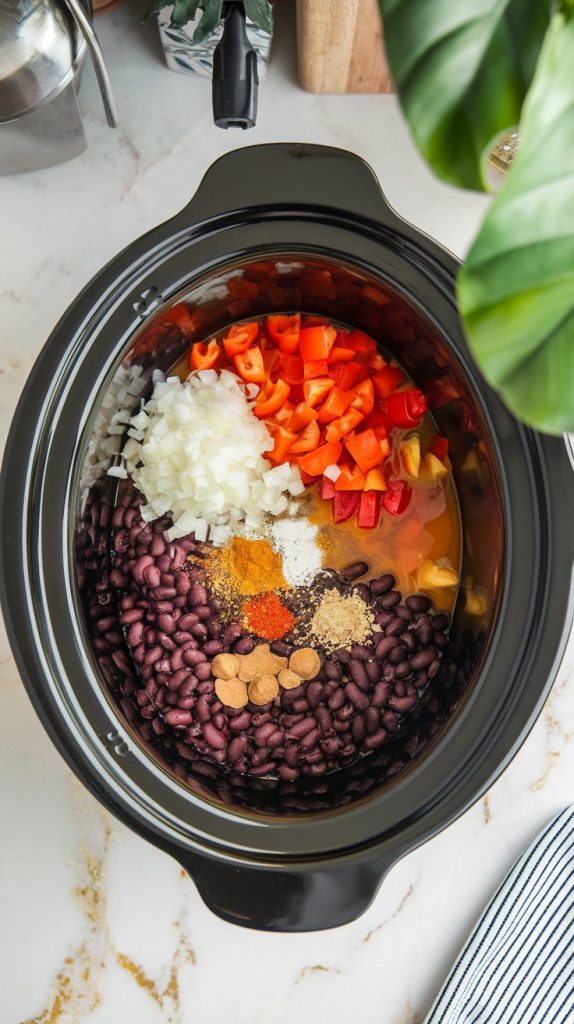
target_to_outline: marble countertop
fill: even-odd
[[[0,898],[3,938],[0,962],[0,1024],[112,1024],[129,1019],[145,1024],[312,1024],[319,1016],[330,1024],[420,1024],[471,925],[517,855],[547,819],[571,800],[574,771],[573,658],[567,658],[544,710],[517,757],[486,796],[453,825],[395,866],[362,919],[327,933],[273,936],[225,925],[205,909],[191,881],[174,862],[113,819],[75,779],[48,740],[27,699],[4,638],[0,656],[1,809]],[[355,151],[372,164],[390,201],[404,217],[463,256],[488,200],[451,189],[434,180],[414,150],[393,96],[318,97],[297,88],[289,25],[284,24],[268,78],[261,87],[258,127],[242,135],[221,132],[211,124],[209,83],[174,74],[163,66],[154,25],[140,26],[136,5],[124,6],[98,20],[98,28],[111,71],[122,126],[115,134],[107,129],[91,73],[87,70],[81,96],[90,148],[72,163],[38,173],[0,179],[3,244],[0,251],[1,366],[0,371],[2,438],[25,378],[54,323],[89,278],[126,243],[183,207],[212,161],[233,146],[275,141],[303,141],[332,144]]]

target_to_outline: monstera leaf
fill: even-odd
[[[483,154],[495,135],[518,123],[523,100],[531,80],[543,37],[550,18],[552,0],[379,0],[383,18],[387,56],[403,109],[418,147],[436,173],[449,182],[471,188],[482,188],[481,170]]]
[[[574,11],[555,14],[541,53],[533,83],[526,99],[520,124],[521,147],[504,188],[490,209],[458,278],[459,306],[471,348],[484,376],[501,394],[508,406],[524,421],[551,434],[574,429]]]

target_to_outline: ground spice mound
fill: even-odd
[[[374,621],[374,614],[359,594],[355,593],[345,596],[335,589],[330,589],[325,591],[310,623],[310,629],[317,642],[328,651],[349,647],[354,644],[361,644],[371,639]]]
[[[217,590],[247,596],[254,596],[264,592],[290,588],[284,576],[282,557],[266,539],[253,539],[235,535],[224,548],[212,548],[209,553],[210,580]]]

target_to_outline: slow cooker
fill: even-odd
[[[388,204],[370,168],[355,155],[328,147],[281,144],[240,149],[217,160],[184,210],[128,247],[95,277],[67,311],[43,349],[23,393],[8,440],[2,476],[3,605],[14,653],[29,696],[50,737],[79,778],[122,821],[173,856],[190,874],[209,908],[228,921],[262,929],[294,931],[327,928],[353,920],[368,906],[387,872],[398,859],[448,824],[484,792],[516,752],[536,718],[556,674],[572,620],[574,482],[568,449],[563,439],[538,435],[515,420],[480,377],[465,344],[455,306],[456,259],[399,217]],[[197,315],[201,337],[240,317],[296,308],[329,315],[367,331],[400,359],[429,398],[439,430],[448,437],[462,516],[462,579],[484,596],[478,615],[461,589],[440,671],[404,727],[373,754],[338,772],[293,783],[229,774],[199,759],[188,764],[157,750],[145,722],[130,712],[129,658],[117,654],[123,638],[108,577],[115,480],[106,474],[122,443],[115,414],[150,390],[152,370],[170,368],[191,343],[169,311],[185,302]],[[337,283],[336,296],[297,288],[302,272],[329,272]],[[238,276],[257,281],[259,274],[268,285],[238,303],[229,300],[229,280]],[[116,659],[110,658],[106,643],[116,643]]]

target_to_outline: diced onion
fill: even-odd
[[[264,455],[273,445],[264,423],[255,417],[243,383],[230,371],[205,370],[194,373],[183,384],[178,377],[158,378],[151,397],[131,419],[123,454],[126,465],[109,471],[111,475],[125,477],[129,471],[135,484],[144,494],[147,504],[141,507],[142,517],[147,523],[170,512],[174,525],[166,532],[170,541],[192,532],[199,541],[209,539],[215,545],[225,544],[232,532],[260,528],[265,514],[280,516],[289,508],[289,499],[302,493],[304,489],[299,470],[287,463],[272,468]]]
[[[323,475],[333,482],[335,482],[341,474],[341,468],[335,464],[329,464],[325,469]]]

